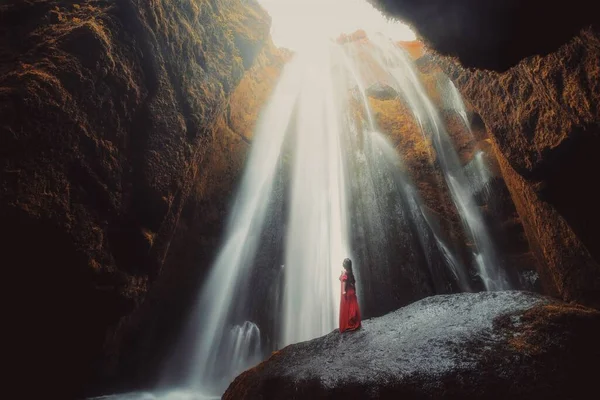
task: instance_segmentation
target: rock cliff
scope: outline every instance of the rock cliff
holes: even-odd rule
[[[599,127],[600,56],[598,51],[600,18],[592,9],[592,2],[577,1],[566,7],[557,3],[552,5],[539,1],[520,2],[512,1],[473,2],[466,0],[422,2],[411,0],[371,0],[390,15],[408,21],[437,55],[433,63],[444,70],[481,118],[490,135],[489,143],[497,157],[499,168],[514,201],[528,239],[540,266],[539,271],[546,292],[600,308],[600,261],[597,249],[600,242],[597,226],[600,220],[593,175],[598,168],[594,157],[599,145]]]
[[[527,235],[543,267],[540,271],[548,291],[556,293],[568,300],[573,300],[600,307],[600,255],[598,251],[600,214],[597,205],[600,200],[592,178],[597,168],[595,153],[600,145],[599,127],[600,121],[600,38],[599,31],[589,27],[556,52],[544,57],[538,56],[524,60],[512,69],[503,73],[467,70],[447,59],[438,58],[438,62],[478,112],[490,133],[502,172],[525,226]]]
[[[169,276],[190,277],[188,285],[194,285],[199,272],[190,272],[199,260],[185,255],[186,240],[199,241],[197,250],[208,260],[212,256],[232,186],[245,154],[248,133],[231,117],[236,105],[228,100],[247,70],[251,69],[261,52],[268,41],[270,19],[255,1],[153,1],[124,0],[119,2],[38,0],[4,2],[0,7],[0,213],[2,224],[3,265],[7,266],[8,298],[23,298],[22,309],[9,313],[11,340],[25,340],[29,345],[8,354],[15,373],[38,377],[38,383],[25,391],[40,390],[64,398],[77,395],[102,366],[108,353],[117,358],[122,328],[132,323],[128,316],[140,307],[149,291],[169,286]],[[210,234],[188,238],[184,226]],[[27,286],[27,297],[19,295]]]

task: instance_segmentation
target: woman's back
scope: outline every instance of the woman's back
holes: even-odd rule
[[[350,259],[345,259],[343,264],[344,270],[339,278],[341,282],[341,297],[339,323],[339,329],[341,333],[347,330],[353,330],[358,329],[361,325],[361,319],[358,301],[356,295],[356,290],[355,286],[356,282],[352,269],[352,264]]]

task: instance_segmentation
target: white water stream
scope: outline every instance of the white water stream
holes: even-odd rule
[[[398,244],[389,239],[388,230],[396,229],[407,254],[401,274],[410,275],[406,282],[432,281],[424,284],[425,293],[437,293],[451,283],[462,290],[470,290],[469,271],[438,235],[433,223],[424,211],[419,197],[410,180],[399,173],[401,161],[392,146],[378,133],[364,88],[377,80],[392,86],[411,109],[425,136],[431,140],[445,180],[469,237],[473,240],[473,256],[479,277],[488,291],[510,287],[498,263],[493,243],[474,199],[473,188],[459,160],[435,106],[428,96],[411,61],[404,51],[384,38],[372,38],[368,48],[356,48],[361,44],[340,45],[328,43],[296,55],[283,71],[278,84],[257,125],[251,150],[230,216],[222,246],[203,286],[179,347],[186,349],[184,366],[176,357],[166,366],[164,382],[179,381],[176,389],[160,383],[156,392],[121,395],[110,398],[129,399],[191,399],[218,398],[237,374],[266,357],[275,348],[265,348],[265,331],[276,331],[277,347],[321,336],[336,328],[339,300],[339,277],[342,259],[353,256],[351,236],[361,230],[368,239],[367,253],[382,257]],[[248,287],[261,245],[261,236],[274,201],[272,194],[275,180],[282,171],[282,155],[286,147],[290,149],[286,204],[284,251],[283,279],[274,279],[274,293],[282,293],[283,303],[273,307],[275,326],[262,326],[254,317],[261,312],[249,309],[250,300],[266,294]],[[396,272],[387,257],[378,265],[369,264],[369,260],[355,259],[359,301],[367,297],[393,303],[395,295],[391,287],[374,287]],[[358,98],[366,114],[365,126],[352,122],[349,101]],[[469,124],[457,90],[453,102],[462,118]],[[371,67],[364,68],[364,54],[370,58]],[[440,254],[437,265],[432,255],[434,251]],[[478,174],[478,186],[486,178]],[[379,280],[370,279],[377,274],[384,276]],[[355,175],[349,172],[352,164]]]

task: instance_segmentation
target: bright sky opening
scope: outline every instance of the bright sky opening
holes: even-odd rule
[[[258,0],[272,17],[272,25],[271,32],[275,45],[293,50],[297,50],[316,41],[338,38],[342,33],[349,34],[359,29],[363,29],[368,34],[381,33],[394,40],[401,40],[406,41],[415,40],[415,35],[408,26],[396,21],[389,20],[365,0]]]

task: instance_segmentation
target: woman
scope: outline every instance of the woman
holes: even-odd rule
[[[347,330],[355,330],[361,327],[361,319],[359,307],[356,295],[355,283],[356,283],[352,269],[352,261],[347,257],[343,262],[343,267],[344,269],[340,277],[342,294],[341,299],[339,321],[339,331],[341,333]]]

